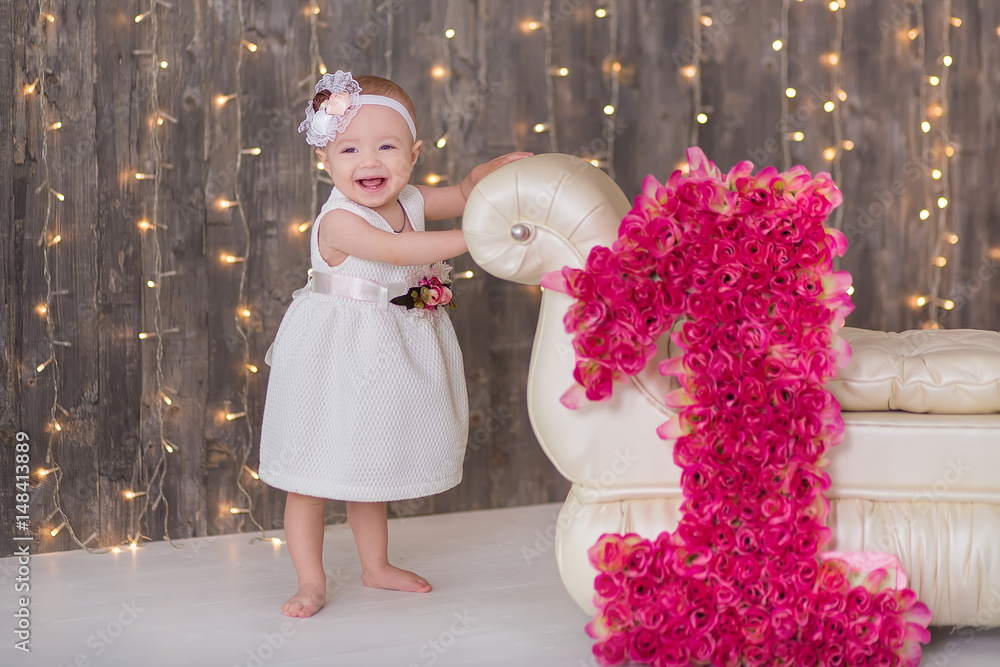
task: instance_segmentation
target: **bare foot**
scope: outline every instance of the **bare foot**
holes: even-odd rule
[[[430,591],[432,587],[425,579],[414,573],[387,564],[376,570],[362,570],[362,583],[368,587],[411,592],[425,593]]]
[[[312,616],[326,604],[326,589],[325,584],[300,584],[298,592],[283,604],[282,611],[286,616],[304,618]]]

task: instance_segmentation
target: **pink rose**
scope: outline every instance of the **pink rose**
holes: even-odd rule
[[[629,644],[629,656],[631,660],[640,662],[649,663],[657,654],[660,647],[659,637],[656,633],[646,629],[640,629],[631,636]]]
[[[324,109],[328,115],[343,115],[350,107],[350,95],[346,92],[338,92],[331,95],[324,104]]]
[[[601,536],[595,545],[588,550],[588,555],[593,566],[600,571],[611,574],[619,572],[623,569],[625,555],[625,545],[621,535],[606,533]]]
[[[594,604],[599,607],[618,598],[623,591],[621,580],[619,576],[613,576],[602,571],[595,579],[594,583],[596,594]]]

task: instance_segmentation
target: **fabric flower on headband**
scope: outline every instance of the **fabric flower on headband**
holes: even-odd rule
[[[331,93],[331,97],[321,104],[319,111],[314,111],[311,99],[305,110],[306,118],[299,126],[298,132],[306,131],[306,140],[308,144],[321,148],[334,138],[338,132],[343,132],[361,105],[359,98],[362,89],[349,73],[339,70],[333,74],[325,74],[315,86],[315,95],[325,90]]]

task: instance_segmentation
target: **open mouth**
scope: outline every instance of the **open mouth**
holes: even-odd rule
[[[362,189],[370,191],[375,191],[381,188],[386,183],[387,179],[379,177],[379,178],[360,179],[356,181]]]

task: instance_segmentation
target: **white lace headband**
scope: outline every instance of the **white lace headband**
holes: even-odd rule
[[[306,131],[306,140],[308,144],[322,148],[336,137],[337,133],[345,130],[350,121],[362,105],[368,104],[388,107],[398,112],[408,124],[414,142],[417,138],[415,124],[407,109],[396,100],[378,95],[361,94],[361,87],[353,78],[350,73],[338,70],[335,74],[325,74],[315,86],[315,94],[325,90],[331,94],[329,98],[322,102],[318,111],[314,110],[311,100],[306,109],[306,119],[299,125],[298,132]]]

